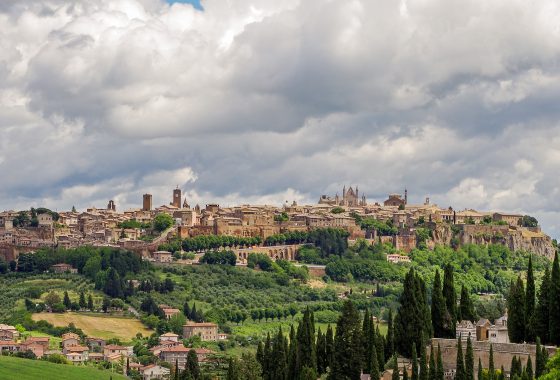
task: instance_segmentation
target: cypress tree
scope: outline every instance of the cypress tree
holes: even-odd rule
[[[270,365],[270,380],[286,380],[288,375],[287,362],[287,354],[285,351],[284,338],[281,327],[280,327],[276,336],[274,340],[271,352]]]
[[[264,354],[263,356],[264,358],[262,366],[263,374],[263,378],[266,380],[270,380],[270,376],[272,372],[271,369],[271,363],[272,355],[271,357],[272,345],[271,340],[270,333],[267,333],[266,342],[265,340],[264,349]]]
[[[392,356],[393,356],[395,350],[394,339],[395,338],[394,333],[394,321],[392,309],[389,309],[388,319],[387,324],[387,332],[385,346],[385,350],[384,350],[386,359]]]
[[[363,335],[362,339],[364,344],[364,364],[363,362],[364,373],[369,374],[371,369],[371,355],[373,343],[371,336],[375,333],[371,331],[371,323],[372,319],[370,316],[369,311],[370,310],[366,309],[362,325],[362,331]]]
[[[379,330],[379,328],[377,325],[376,330],[376,346],[378,363],[380,370],[384,369],[385,359],[385,341]]]
[[[392,376],[392,380],[400,380],[400,376],[399,371],[398,362],[396,354],[393,357],[394,363]]]
[[[532,361],[530,356],[528,356],[526,368],[525,368],[529,379],[532,380],[534,375],[533,370]]]
[[[87,306],[88,310],[93,311],[94,311],[94,308],[93,299],[90,293],[88,296]]]
[[[525,342],[535,342],[535,334],[534,329],[532,323],[535,309],[535,286],[532,259],[530,255],[528,265],[527,276],[525,298],[525,320],[526,324],[525,333]]]
[[[522,343],[525,336],[525,293],[522,280],[519,275],[516,282],[511,282],[509,293],[507,301],[508,307],[508,321],[507,325],[509,338],[512,343]]]
[[[64,294],[63,303],[67,310],[71,308],[71,302],[67,291],[65,291]]]
[[[451,264],[448,264],[445,268],[444,272],[443,291],[443,295],[445,299],[448,314],[451,321],[451,325],[447,329],[445,337],[450,338],[455,338],[456,334],[455,331],[455,327],[457,319],[457,302],[455,290],[454,285],[453,268]]]
[[[261,342],[259,342],[257,347],[256,358],[261,367],[261,369],[264,369],[265,364],[265,360],[263,343]]]
[[[514,355],[512,358],[510,366],[510,377],[513,377],[518,374],[521,375],[521,373],[516,370],[518,370],[517,363],[517,357]]]
[[[395,350],[404,356],[411,357],[411,343],[419,347],[425,347],[427,338],[431,336],[432,328],[430,310],[426,301],[426,294],[425,285],[421,278],[415,274],[414,269],[411,268],[407,274],[404,281],[404,289],[399,299],[400,305],[394,323],[394,330]]]
[[[326,342],[325,337],[322,332],[320,327],[317,334],[317,341],[316,345],[317,355],[317,371],[319,375],[320,375],[326,372],[327,365],[326,348]]]
[[[533,318],[534,331],[537,338],[540,337],[540,341],[544,343],[548,342],[549,336],[548,332],[549,326],[549,311],[550,291],[549,293],[550,285],[550,271],[548,266],[546,266],[538,295],[538,301]]]
[[[297,366],[296,364],[297,371],[296,376],[300,373],[302,368],[305,367],[315,370],[317,369],[317,364],[313,318],[311,312],[308,307],[304,313],[303,318],[298,327],[296,338],[297,342]]]
[[[460,301],[459,312],[459,320],[467,320],[472,321],[475,319],[474,310],[474,306],[472,300],[466,287],[463,285],[461,289]]]
[[[178,362],[177,358],[175,362],[174,373],[174,380],[178,380],[179,379],[179,375],[180,371],[178,366]]]
[[[326,352],[328,367],[332,368],[332,366],[334,359],[334,354],[335,350],[334,345],[334,337],[332,328],[330,324],[327,326],[327,330],[325,338],[326,342]]]
[[[467,345],[465,359],[465,380],[474,380],[474,356],[470,333],[467,340]]]
[[[419,380],[418,367],[418,361],[416,347],[414,344],[412,347],[412,373],[411,380]]]
[[[239,364],[236,358],[230,358],[228,361],[228,370],[226,376],[226,380],[241,380],[240,377],[239,368]]]
[[[81,290],[79,297],[79,305],[81,309],[85,309],[87,306],[87,304],[84,292],[82,291]]]
[[[334,361],[328,377],[329,380],[352,380],[360,378],[363,352],[362,336],[360,318],[359,314],[351,300],[344,303],[342,312],[338,319],[336,327]]]
[[[429,369],[429,374],[428,376],[429,380],[436,380],[437,371],[436,370],[436,363],[434,355],[433,345],[431,345],[430,350]]]
[[[493,353],[493,347],[491,343],[490,347],[489,360],[489,366],[488,370],[489,374],[488,380],[495,380],[495,371]]]
[[[458,338],[457,348],[456,365],[456,369],[455,380],[465,380],[465,363],[463,357],[463,355],[461,337]]]
[[[441,286],[441,281],[438,269],[436,269],[433,286],[432,294],[431,315],[434,337],[439,338],[444,337],[444,323],[446,311],[445,299],[444,299]]]
[[[295,331],[293,325],[291,325],[290,330],[289,340],[288,361],[288,379],[296,379],[297,352],[297,343]],[[329,363],[330,357],[327,353],[326,362]],[[331,331],[331,339],[332,337],[332,329]],[[327,328],[330,329],[330,324]],[[328,329],[327,334],[328,336]]]
[[[428,380],[429,375],[427,365],[426,351],[424,347],[422,346],[421,345],[420,359],[420,363],[419,380]]]
[[[380,378],[380,369],[377,358],[377,354],[376,350],[373,350],[372,353],[371,363],[370,378],[376,380]]]
[[[200,370],[196,353],[194,349],[193,349],[188,352],[187,356],[186,369],[185,371],[190,375],[191,375],[194,380],[196,380],[200,379]]]
[[[540,376],[544,374],[545,367],[546,363],[543,359],[543,355],[542,354],[540,338],[538,337],[537,336],[536,349],[536,353],[535,374],[535,378],[539,378]]]
[[[477,378],[478,380],[482,380],[483,378],[483,376],[482,365],[481,360],[479,356],[478,367],[478,371]]]
[[[549,342],[557,346],[560,346],[560,269],[558,255],[556,251],[552,268],[549,295],[549,317],[550,315],[549,324]]]
[[[439,344],[438,343],[437,356],[437,368],[436,379],[439,380],[444,380],[444,372],[442,356],[441,351]]]

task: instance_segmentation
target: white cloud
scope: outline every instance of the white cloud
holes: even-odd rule
[[[237,202],[276,203],[295,200],[315,202],[319,194],[339,191],[343,184],[356,184],[374,200],[407,186],[412,199],[419,202],[429,194],[433,202],[460,207],[494,208],[542,215],[545,229],[559,233],[556,177],[560,167],[560,111],[557,106],[560,89],[560,27],[560,5],[554,1],[405,1],[260,1],[207,1],[203,13],[186,4],[169,5],[160,0],[21,0],[0,3],[0,134],[0,168],[2,172],[0,208],[18,208],[43,203],[60,208],[105,205],[109,197],[118,201],[118,207],[138,206],[142,192],[153,191],[156,203],[167,203],[172,187],[183,186],[191,203],[217,201],[229,205]]]

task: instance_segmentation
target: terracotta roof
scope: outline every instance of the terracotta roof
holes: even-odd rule
[[[186,324],[185,323],[184,327],[217,327],[217,324],[209,322],[195,323],[197,322],[190,322]]]
[[[106,345],[105,348],[107,350],[128,350],[127,347],[116,345]]]
[[[179,335],[169,332],[164,334],[160,335],[163,337],[178,337]]]
[[[67,347],[66,350],[72,352],[78,352],[89,351],[89,348],[84,346],[69,346],[71,347]]]
[[[174,347],[169,347],[161,349],[161,352],[186,352],[190,351],[190,348],[187,348],[183,346],[172,346]]]

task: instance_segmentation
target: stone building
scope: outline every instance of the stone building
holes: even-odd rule
[[[214,323],[205,322],[199,323],[193,322],[189,322],[183,326],[183,338],[188,339],[194,336],[199,336],[202,341],[218,341],[218,326]]]

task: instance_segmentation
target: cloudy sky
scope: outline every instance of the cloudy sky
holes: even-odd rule
[[[0,9],[0,210],[44,206],[59,210],[104,205],[113,198],[118,208],[139,207],[143,193],[152,192],[156,205],[170,202],[172,188],[179,184],[191,203],[219,202],[225,206],[242,202],[281,204],[286,201],[315,202],[321,194],[339,194],[343,185],[358,185],[369,201],[382,200],[386,194],[408,188],[411,202],[422,202],[427,195],[440,206],[529,213],[536,216],[551,235],[560,237],[559,171],[560,167],[560,5],[559,1],[488,0],[355,0],[351,1],[319,0],[202,0],[199,6],[155,0],[1,0]]]

